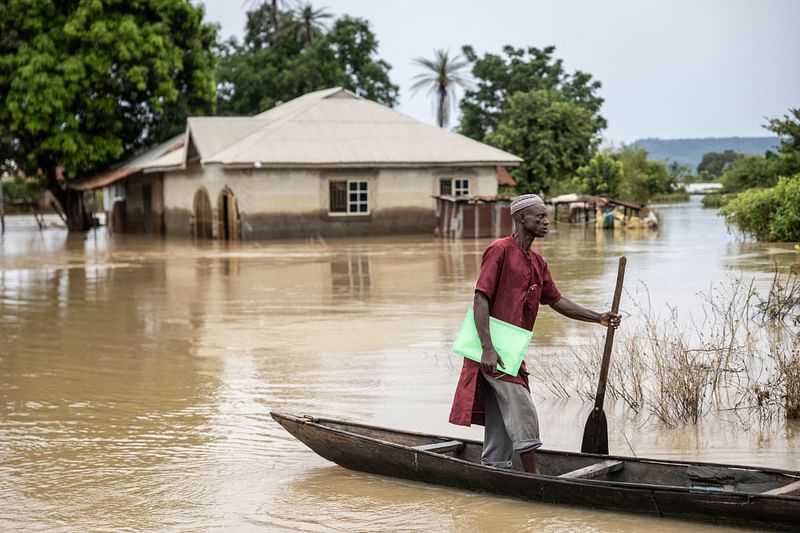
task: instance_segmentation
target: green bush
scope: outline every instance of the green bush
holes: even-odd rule
[[[751,189],[740,193],[724,207],[720,211],[727,221],[736,225],[742,233],[754,236],[757,240],[792,242],[800,241],[800,173],[790,177],[779,178],[777,184],[773,187],[761,189]]]
[[[701,203],[704,208],[720,208],[725,206],[732,200],[736,197],[736,193],[712,193],[704,196]]]
[[[691,199],[688,193],[684,191],[673,191],[675,192],[663,193],[658,193],[653,195],[651,199],[651,203],[674,203],[687,202]]]
[[[17,177],[9,181],[2,181],[3,193],[4,200],[7,202],[14,200],[29,200],[38,198],[41,193],[42,187],[41,182],[34,180],[27,180]]]

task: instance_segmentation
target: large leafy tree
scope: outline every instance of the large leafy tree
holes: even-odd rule
[[[777,184],[779,177],[793,176],[800,173],[800,109],[791,109],[782,119],[770,119],[765,128],[780,136],[781,144],[779,152],[767,151],[764,156],[743,156],[736,159],[726,169],[720,180],[728,191],[739,191],[754,188],[772,187]]]
[[[475,84],[474,88],[467,90],[460,104],[461,113],[460,132],[475,139],[509,150],[525,159],[525,163],[513,171],[520,191],[548,191],[551,185],[572,178],[579,167],[588,164],[599,142],[601,130],[605,128],[606,120],[599,114],[603,99],[598,94],[601,84],[584,71],[566,72],[560,59],[554,57],[555,47],[518,49],[510,46],[504,47],[502,55],[488,53],[479,58],[471,47],[466,46],[463,50],[466,57],[473,62],[472,74]]]
[[[249,12],[244,41],[241,45],[234,40],[222,44],[217,72],[218,88],[218,113],[226,115],[251,115],[311,91],[334,86],[342,86],[361,96],[392,106],[397,102],[398,88],[389,78],[390,64],[376,57],[378,43],[366,20],[344,16],[336,20],[329,32],[313,33],[309,43],[303,32],[293,31],[297,26],[297,12],[281,10],[276,19],[281,30],[275,31],[271,14],[271,5],[263,4],[256,9]]]
[[[710,180],[719,178],[731,165],[735,161],[741,156],[732,150],[726,150],[722,153],[716,152],[709,152],[703,155],[701,162],[697,166],[698,175],[705,180]]]
[[[66,180],[87,175],[147,145],[163,140],[184,128],[186,115],[214,112],[214,60],[211,47],[215,39],[215,27],[202,23],[203,11],[186,0],[153,0],[129,2],[118,0],[11,0],[0,5],[0,163],[31,176],[42,176],[46,185],[66,207],[70,229],[86,229],[88,221],[78,199],[57,177],[57,168],[62,166]]]
[[[496,127],[487,133],[484,139],[487,143],[520,156],[524,160],[513,172],[517,182],[517,188],[520,193],[537,192],[547,192],[557,184],[571,179],[578,168],[589,163],[600,139],[594,127],[591,110],[568,100],[557,90],[534,90],[527,92],[515,92],[499,115]]]
[[[781,137],[781,152],[788,153],[795,153],[800,152],[800,108],[791,109],[780,119],[770,119],[765,127],[769,130]]]
[[[592,79],[591,75],[580,71],[570,74],[565,71],[562,60],[554,58],[555,47],[518,49],[510,46],[503,47],[503,55],[487,53],[480,59],[471,47],[465,46],[463,50],[466,57],[473,62],[472,75],[475,81],[474,88],[466,92],[460,104],[462,114],[460,132],[477,140],[483,140],[488,133],[497,129],[498,122],[509,104],[511,97],[518,92],[529,92],[535,90],[546,90],[558,92],[565,101],[584,107],[590,111],[593,127],[597,132],[606,127],[606,121],[599,113],[603,100],[597,93],[601,86],[600,82]]]
[[[612,196],[616,195],[618,188],[623,176],[624,170],[623,163],[614,157],[613,153],[600,151],[596,154],[587,165],[582,166],[577,169],[575,178],[572,183],[582,193],[593,195],[603,195]]]
[[[642,203],[646,203],[656,194],[673,192],[675,183],[675,176],[664,162],[648,160],[647,150],[625,146],[614,153],[614,158],[622,164],[623,176],[617,188],[617,193],[621,198]]]
[[[415,81],[411,88],[414,93],[424,88],[428,89],[428,93],[434,97],[434,105],[437,123],[442,128],[448,125],[452,109],[455,107],[456,93],[457,88],[467,89],[470,85],[464,70],[470,63],[459,55],[451,56],[447,50],[435,50],[433,59],[421,58],[416,58],[412,61],[417,65],[422,67],[425,71],[415,76]]]

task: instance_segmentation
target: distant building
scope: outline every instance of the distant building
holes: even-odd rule
[[[708,194],[722,191],[723,187],[721,183],[699,182],[695,183],[690,183],[685,185],[684,189],[686,193],[691,194]]]
[[[101,174],[72,185],[79,190],[102,188],[111,231],[153,233],[225,239],[293,237],[432,232],[437,225],[435,196],[496,196],[499,181],[508,184],[510,178],[504,167],[519,165],[521,158],[449,131],[428,125],[340,88],[312,92],[252,117],[189,117],[185,133]]]

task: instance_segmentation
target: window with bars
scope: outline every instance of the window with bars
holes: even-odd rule
[[[368,181],[364,180],[348,180],[346,181],[333,181],[329,182],[330,189],[329,212],[334,213],[364,215],[369,214],[369,188]]]
[[[458,179],[448,178],[440,179],[440,195],[451,195],[455,196],[470,195],[470,180],[467,178]]]

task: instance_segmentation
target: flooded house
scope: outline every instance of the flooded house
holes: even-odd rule
[[[438,223],[435,196],[496,196],[499,182],[506,175],[504,167],[519,165],[521,158],[449,131],[431,126],[338,87],[309,93],[252,117],[190,117],[182,134],[100,174],[72,185],[79,190],[103,189],[104,206],[111,231],[176,235],[233,240],[238,239],[410,233],[433,233]]]

